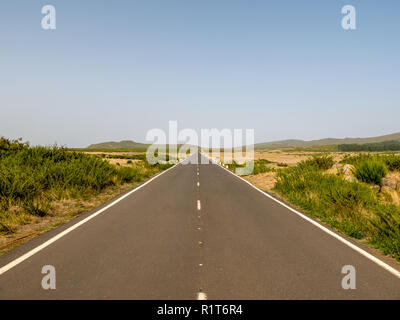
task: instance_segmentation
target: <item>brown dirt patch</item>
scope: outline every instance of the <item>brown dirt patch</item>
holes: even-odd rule
[[[276,182],[277,177],[277,173],[275,172],[264,172],[266,173],[261,173],[257,175],[251,175],[242,177],[260,189],[264,191],[270,191],[274,186]]]

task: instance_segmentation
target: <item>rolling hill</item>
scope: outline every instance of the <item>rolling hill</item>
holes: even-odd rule
[[[344,144],[357,144],[374,143],[388,141],[400,141],[400,132],[376,137],[360,138],[346,138],[342,139],[332,138],[328,138],[308,141],[292,139],[288,140],[275,141],[255,144],[254,148],[259,149],[281,148],[294,147],[303,147],[324,146]]]
[[[285,140],[260,143],[255,144],[255,149],[287,148],[302,147],[306,147],[329,146],[345,144],[357,144],[376,143],[388,141],[400,141],[400,132],[381,136],[364,138],[346,138],[342,139],[334,138],[328,138],[308,141],[296,139],[291,139]],[[129,140],[124,140],[119,142],[113,142],[113,141],[94,144],[90,145],[87,149],[146,149],[150,145]]]
[[[90,145],[87,149],[144,149],[148,148],[149,144],[144,144],[129,140],[122,140],[124,141],[116,142],[112,142],[114,141],[94,144]]]

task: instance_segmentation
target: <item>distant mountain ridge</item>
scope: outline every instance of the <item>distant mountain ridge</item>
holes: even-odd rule
[[[91,144],[88,148],[89,149],[144,149],[148,148],[149,144],[144,144],[129,140],[122,140],[124,141],[116,142],[111,141],[109,142],[104,142],[95,144]]]
[[[346,138],[342,139],[332,138],[328,138],[316,140],[307,141],[294,139],[285,140],[260,143],[255,144],[255,149],[274,148],[304,147],[323,146],[333,145],[348,144],[357,144],[374,143],[388,141],[400,141],[400,132],[396,133],[381,136],[364,138]]]
[[[301,147],[305,147],[324,146],[346,144],[358,144],[375,143],[387,141],[400,141],[400,132],[381,136],[364,138],[346,138],[342,139],[332,138],[328,138],[308,141],[296,139],[291,139],[285,140],[260,143],[255,144],[254,147],[257,149],[286,148]],[[113,142],[113,141],[94,144],[90,145],[87,149],[146,149],[150,145],[129,140],[124,140],[119,142]]]

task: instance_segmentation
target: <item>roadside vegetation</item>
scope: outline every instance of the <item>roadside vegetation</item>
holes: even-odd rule
[[[381,161],[375,160],[372,160],[368,161],[364,161],[359,163],[356,168],[355,172],[355,177],[359,180],[363,182],[370,183],[378,185],[381,183],[382,178],[384,178],[387,173],[387,169],[385,164]]]
[[[265,191],[275,193],[311,216],[323,222],[344,234],[359,240],[392,256],[400,262],[400,155],[376,153],[342,154],[329,152],[313,153],[309,154],[303,153],[296,156],[301,159],[297,163],[293,163],[294,156],[289,160],[287,153],[283,153],[281,158],[277,157],[277,151],[273,154],[266,152],[258,155],[275,160],[262,159],[254,161],[254,172],[244,178]],[[233,171],[238,167],[243,166],[235,163],[227,166]],[[283,165],[282,160],[290,161],[290,165]]]
[[[399,155],[391,154],[372,154],[366,153],[368,154],[360,154],[353,156],[345,156],[341,162],[342,163],[351,164],[357,167],[359,167],[361,163],[370,162],[380,162],[384,164],[389,171],[400,171],[400,157]]]
[[[334,163],[333,158],[329,156],[315,157],[301,162],[296,166],[279,171],[274,191],[312,216],[324,222],[347,235],[355,238],[364,240],[374,247],[380,249],[386,254],[390,254],[400,261],[400,206],[393,204],[386,198],[382,196],[380,187],[374,189],[374,185],[378,185],[389,170],[400,169],[397,165],[400,160],[400,156],[359,155],[345,158],[342,163],[352,163],[355,167],[355,175],[361,182],[354,182],[346,181],[341,173],[335,174],[325,173]]]
[[[0,137],[0,235],[10,235],[17,232],[20,228],[33,222],[38,223],[41,219],[45,220],[58,215],[61,202],[69,205],[60,211],[66,211],[69,218],[100,203],[92,199],[103,200],[115,196],[124,190],[130,188],[157,173],[171,166],[170,164],[164,164],[150,165],[143,159],[143,155],[133,157],[136,161],[128,163],[124,166],[118,166],[112,165],[101,156],[72,151],[57,146],[47,147],[30,147],[27,143],[23,143],[19,140],[11,140]],[[109,196],[104,198],[105,193]]]
[[[272,168],[268,165],[273,163],[274,162],[265,159],[261,159],[259,160],[254,160],[254,165],[253,174],[258,174],[266,172],[274,172],[276,168]],[[246,163],[240,164],[234,161],[231,162],[233,163],[227,164],[229,170],[236,171],[236,168],[244,168],[246,165]]]

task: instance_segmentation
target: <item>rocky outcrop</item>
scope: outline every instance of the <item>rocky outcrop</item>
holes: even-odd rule
[[[342,173],[346,176],[353,176],[355,171],[355,167],[354,166],[349,164],[345,164],[342,169]]]
[[[393,203],[397,205],[400,205],[400,198],[398,192],[392,188],[387,186],[382,186],[381,190],[382,192],[387,194],[390,195],[391,201]]]
[[[391,189],[396,190],[397,188],[398,181],[396,179],[390,178],[384,177],[386,178],[382,178],[381,182],[381,186],[384,187],[390,188]]]
[[[349,181],[354,182],[358,180],[354,177],[355,166],[348,164],[344,164],[336,163],[327,171],[327,173],[332,174],[343,174],[346,181]]]
[[[349,182],[356,182],[358,181],[357,178],[356,178],[353,176],[345,176],[344,179]]]
[[[331,174],[338,174],[340,173],[343,166],[340,164],[334,164],[331,168],[326,171],[326,173]]]

